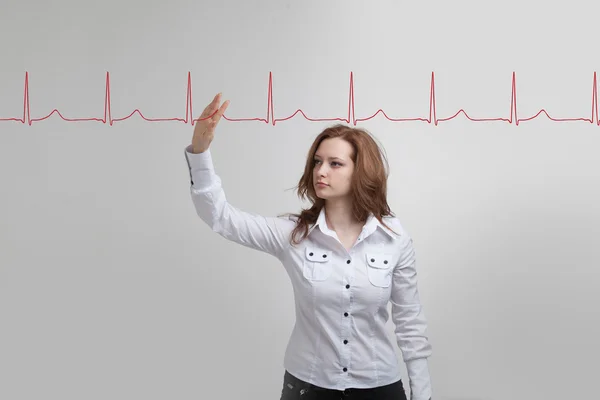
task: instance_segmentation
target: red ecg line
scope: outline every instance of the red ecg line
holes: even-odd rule
[[[257,121],[275,124],[280,121],[287,121],[300,112],[304,118],[310,121],[341,121],[356,124],[360,121],[365,121],[373,118],[381,112],[387,120],[398,122],[419,121],[437,125],[441,122],[450,121],[462,113],[468,120],[477,122],[486,121],[500,121],[518,125],[523,121],[533,120],[543,113],[551,120],[559,122],[576,121],[588,122],[600,126],[597,75],[595,71],[593,75],[591,110],[591,118],[553,118],[543,109],[533,116],[526,118],[518,118],[517,111],[516,76],[514,71],[512,75],[512,83],[510,109],[510,116],[506,118],[472,118],[462,108],[452,116],[445,118],[437,118],[435,94],[435,77],[433,71],[431,76],[429,103],[429,116],[425,118],[418,117],[410,118],[390,118],[381,108],[370,117],[360,118],[355,117],[354,97],[354,77],[352,71],[350,75],[348,105],[348,112],[346,118],[309,118],[300,108],[291,115],[284,118],[274,118],[273,83],[272,71],[269,76],[266,118],[230,118],[224,115],[224,119],[235,122],[248,121]],[[63,121],[73,122],[92,121],[112,124],[129,119],[137,112],[142,119],[150,122],[169,121],[175,121],[193,124],[201,118],[190,118],[193,114],[192,105],[192,96],[191,73],[188,71],[185,118],[146,118],[140,110],[136,109],[126,116],[121,118],[112,118],[111,106],[110,77],[108,71],[106,75],[104,113],[103,118],[66,118],[56,109],[46,116],[38,118],[31,118],[31,114],[29,90],[29,75],[26,71],[25,78],[25,84],[23,100],[23,116],[19,118],[0,118],[0,122],[18,122],[31,125],[35,122],[42,121],[49,118],[56,112]]]

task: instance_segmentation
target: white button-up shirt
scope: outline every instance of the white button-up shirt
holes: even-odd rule
[[[198,216],[215,232],[231,241],[269,254],[279,259],[289,276],[294,292],[296,320],[284,357],[284,368],[298,378],[320,387],[341,390],[348,388],[370,388],[389,384],[401,379],[397,357],[385,329],[389,316],[387,305],[391,302],[392,318],[395,325],[395,337],[407,368],[412,400],[428,400],[432,396],[427,358],[431,355],[431,346],[426,335],[426,320],[419,299],[413,242],[396,217],[388,217],[383,220],[397,233],[389,230],[371,215],[365,224],[354,246],[348,251],[342,244],[334,231],[328,228],[323,210],[307,237],[299,246],[291,246],[289,239],[296,222],[290,217],[268,217],[254,214],[238,209],[227,201],[219,176],[215,173],[210,151],[193,155],[189,145],[185,150],[191,181],[191,196]]]

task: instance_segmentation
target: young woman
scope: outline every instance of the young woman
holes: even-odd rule
[[[284,372],[281,400],[302,399],[312,400],[339,399],[402,400],[406,397],[393,344],[386,335],[385,325],[389,317],[387,306],[391,302],[392,318],[395,325],[395,337],[408,371],[412,400],[429,400],[432,392],[428,364],[431,348],[426,333],[427,324],[419,299],[413,242],[399,221],[391,212],[386,200],[387,165],[379,147],[367,131],[343,125],[330,126],[318,135],[309,151],[304,172],[299,181],[298,196],[310,199],[312,206],[298,214],[274,217],[267,217],[245,212],[228,203],[219,176],[215,173],[209,148],[214,136],[215,128],[230,102],[221,103],[220,92],[205,109],[195,127],[191,143],[185,150],[191,181],[191,196],[198,215],[216,233],[233,242],[273,255],[279,259],[290,277],[296,302],[296,321],[284,357]]]

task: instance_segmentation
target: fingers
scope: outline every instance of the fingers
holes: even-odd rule
[[[200,117],[200,119],[204,119],[212,115],[217,109],[221,96],[222,93],[218,92],[215,96],[211,102],[205,108],[202,113]]]
[[[227,100],[221,106],[218,111],[214,116],[212,119],[214,120],[214,124],[216,125],[220,120],[227,108],[230,102],[231,101]]]

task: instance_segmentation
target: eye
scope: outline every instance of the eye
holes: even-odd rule
[[[339,162],[335,161],[333,161],[332,160],[331,165],[335,167],[340,167],[344,165]],[[322,161],[317,159],[313,159],[313,165],[316,165],[322,162]]]

